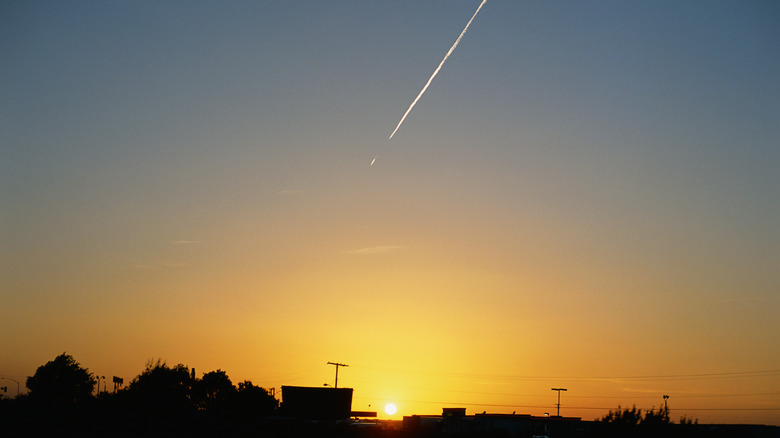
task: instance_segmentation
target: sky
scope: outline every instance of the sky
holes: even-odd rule
[[[97,375],[134,378],[150,359],[184,364],[202,373],[222,368],[235,383],[246,379],[268,388],[335,385],[333,361],[350,365],[339,370],[339,387],[354,387],[353,410],[380,410],[380,419],[441,412],[442,407],[466,407],[468,412],[554,414],[558,387],[562,387],[561,415],[595,419],[618,407],[658,408],[667,394],[673,421],[684,415],[706,423],[780,424],[780,31],[780,5],[773,1],[488,1],[428,89],[391,140],[387,139],[479,5],[478,0],[221,2],[3,1],[0,13],[0,375],[20,381],[64,351]],[[399,407],[392,417],[381,412],[391,402]]]

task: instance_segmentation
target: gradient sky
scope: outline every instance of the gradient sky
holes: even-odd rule
[[[381,1],[277,1],[273,2],[116,1],[96,2],[2,2],[0,15],[0,374],[21,380],[65,350],[95,374],[133,379],[150,358],[185,364],[201,373],[221,368],[236,382],[247,379],[266,387],[333,384],[333,361],[346,363],[338,384],[355,388],[354,409],[373,410],[395,401],[401,415],[440,413],[442,407],[467,407],[467,412],[554,413],[555,387],[564,387],[561,414],[593,419],[618,406],[658,407],[667,393],[674,421],[684,414],[704,422],[780,423],[780,5],[774,1],[488,1],[449,60],[390,142],[386,139],[478,6],[479,0]]]

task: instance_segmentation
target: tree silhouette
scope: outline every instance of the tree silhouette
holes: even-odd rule
[[[616,411],[610,410],[607,414],[598,421],[627,426],[636,426],[642,422],[642,411],[634,406],[630,409],[623,409],[619,405]]]
[[[36,369],[35,374],[27,379],[26,384],[29,390],[30,399],[55,407],[74,404],[90,398],[96,382],[93,376],[86,368],[82,368],[71,355],[64,353]]]
[[[252,382],[247,380],[238,384],[238,390],[237,394],[239,410],[245,415],[264,416],[271,415],[278,408],[278,400],[271,395],[267,390],[261,387],[253,385]]]
[[[208,410],[222,410],[228,407],[234,403],[236,396],[236,390],[226,372],[219,369],[204,374],[202,378],[195,383],[195,389],[194,393],[195,403],[198,408]]]
[[[179,364],[171,368],[159,359],[155,362],[149,361],[146,366],[145,370],[130,383],[128,390],[129,395],[133,402],[139,409],[148,413],[163,414],[181,413],[193,407],[191,397],[193,382],[189,369],[185,365]]]
[[[662,407],[657,411],[651,408],[648,412],[647,410],[641,423],[645,425],[652,426],[656,426],[670,423],[669,414],[668,408]]]
[[[654,407],[644,412],[634,406],[630,409],[622,409],[619,405],[616,411],[611,411],[596,422],[601,424],[596,429],[599,435],[607,437],[615,437],[632,436],[639,437],[676,436],[691,436],[693,425],[699,423],[684,417],[681,420],[680,425],[676,425],[670,420],[668,408],[665,404],[656,411]]]

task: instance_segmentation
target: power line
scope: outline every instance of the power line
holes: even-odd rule
[[[398,399],[394,401],[405,403],[414,403],[429,404],[448,405],[469,406],[492,407],[521,408],[532,408],[547,409],[550,405],[534,405],[512,404],[480,403],[476,403],[433,401],[411,400]],[[699,411],[780,411],[780,407],[735,408],[697,408],[675,407],[674,412]],[[579,410],[600,410],[607,411],[616,409],[616,407],[576,406],[570,406],[566,409]],[[359,399],[374,399],[371,397],[362,396],[354,398]]]
[[[780,407],[775,407],[773,408],[675,408],[674,411],[780,411]]]
[[[397,384],[393,384],[392,388],[402,388],[416,390],[469,394],[486,395],[509,397],[540,398],[545,398],[556,397],[555,395],[545,394],[532,394],[522,393],[500,392],[474,391],[459,389],[428,387]],[[736,393],[714,394],[699,394],[679,395],[675,394],[675,399],[684,398],[708,398],[731,397],[767,396],[776,395],[780,395],[780,392],[764,392],[760,393]],[[659,395],[635,395],[629,393],[622,395],[612,395],[608,396],[602,395],[567,395],[568,398],[587,399],[657,399]],[[354,383],[373,384],[377,382],[357,379]]]
[[[726,394],[710,394],[688,395],[675,395],[675,399],[684,398],[708,398],[731,397],[765,396],[772,395],[780,395],[780,392],[766,392],[762,393],[748,393]],[[657,395],[649,396],[636,396],[632,395],[612,396],[588,395],[570,395],[569,398],[601,399],[625,399],[629,398],[634,399],[656,399]],[[547,397],[547,395],[538,395],[534,397]],[[533,397],[532,395],[527,397]]]
[[[780,370],[767,370],[765,371],[755,371],[733,372],[666,375],[647,375],[643,376],[639,375],[629,376],[594,376],[590,377],[584,376],[572,377],[550,376],[484,376],[474,375],[483,378],[487,378],[509,380],[548,380],[571,381],[614,381],[637,380],[643,381],[650,380],[689,380],[693,379],[698,380],[702,379],[733,378],[768,377],[769,376],[780,375]]]
[[[360,367],[366,369],[372,369],[378,371],[397,373],[426,374],[430,374],[459,377],[501,380],[532,380],[587,381],[618,380],[663,380],[696,379],[735,378],[765,377],[769,376],[780,375],[780,369],[741,371],[710,373],[677,374],[657,375],[639,375],[617,376],[533,376],[511,375],[497,375],[432,371],[410,370],[391,370],[379,368],[367,367]]]

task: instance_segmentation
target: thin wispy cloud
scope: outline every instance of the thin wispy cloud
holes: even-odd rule
[[[303,193],[303,190],[291,189],[287,189],[285,190],[281,190],[277,192],[278,195],[283,196],[291,196],[301,194]]]
[[[344,253],[355,255],[365,255],[382,254],[394,251],[401,248],[400,246],[373,246],[375,247],[370,247],[353,250],[347,251]]]
[[[150,270],[157,270],[168,269],[181,268],[187,265],[183,263],[164,263],[162,264],[139,264],[133,265],[133,269]]]
[[[747,296],[732,297],[714,300],[713,301],[724,303],[746,303],[753,302],[772,301],[776,301],[780,300],[780,296],[769,296],[749,295],[745,295]]]

